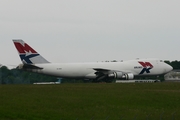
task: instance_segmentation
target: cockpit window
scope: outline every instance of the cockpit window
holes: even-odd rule
[[[165,62],[162,60],[160,60],[160,62]]]

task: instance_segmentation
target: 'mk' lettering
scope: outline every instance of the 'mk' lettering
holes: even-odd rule
[[[149,62],[139,62],[144,68],[142,70],[139,74],[143,74],[144,72],[149,73],[150,73],[150,69],[154,68],[153,67],[153,65]]]

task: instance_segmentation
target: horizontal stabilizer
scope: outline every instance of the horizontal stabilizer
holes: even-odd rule
[[[32,69],[43,69],[43,68],[30,64],[20,64],[20,65],[16,67],[19,69],[25,69],[23,70]]]

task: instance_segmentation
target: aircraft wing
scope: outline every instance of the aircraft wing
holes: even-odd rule
[[[126,71],[120,71],[107,69],[99,68],[93,68],[96,72],[95,73],[97,77],[96,78],[97,80],[101,80],[109,77],[114,76],[115,72],[117,75],[117,73],[122,74],[122,75],[127,73],[127,74],[132,72],[126,72],[128,71],[124,72]]]
[[[113,70],[100,68],[93,68],[95,71],[100,72],[104,74],[110,74],[114,72],[118,72],[127,73],[132,73],[129,71],[125,71],[127,72],[123,71]]]

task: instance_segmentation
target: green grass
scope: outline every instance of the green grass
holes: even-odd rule
[[[143,120],[147,119],[152,120],[172,120],[180,118],[180,83],[175,83],[141,83],[119,84],[112,83],[110,84],[72,84],[46,85],[0,85],[0,119],[7,120],[11,120],[15,119],[22,120],[76,120],[107,120]]]

